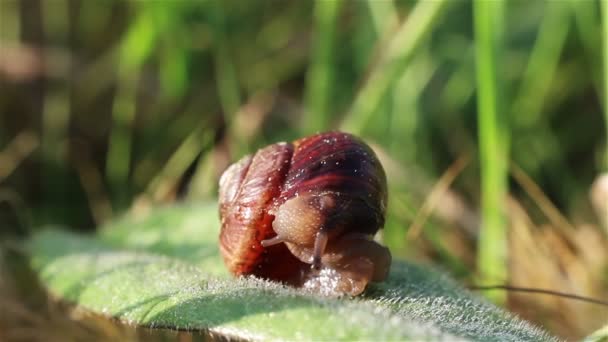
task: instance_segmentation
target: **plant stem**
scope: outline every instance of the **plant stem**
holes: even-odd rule
[[[601,1],[602,22],[603,48],[603,98],[604,112],[605,134],[605,146],[604,165],[603,167],[605,172],[608,172],[608,3],[605,1]],[[608,201],[604,207],[604,218],[605,225],[608,225]]]
[[[502,44],[504,9],[504,1],[495,1],[475,0],[473,4],[476,51],[478,120],[481,178],[481,225],[478,243],[478,264],[479,280],[481,284],[502,283],[508,279],[507,262],[507,227],[504,210],[508,187],[507,181],[508,171],[508,127],[502,105],[502,92],[500,78],[498,74],[500,63],[498,59],[502,54]],[[498,303],[505,303],[505,293],[492,293],[491,299]]]
[[[605,154],[604,167],[607,172],[608,170],[608,3],[605,1],[601,1],[602,22],[603,42],[603,80],[604,84],[603,91],[604,118],[606,135]],[[607,216],[608,214],[608,207],[607,209]]]

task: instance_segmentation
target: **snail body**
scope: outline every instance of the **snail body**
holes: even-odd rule
[[[254,154],[244,157],[226,170],[220,180],[220,215],[221,219],[220,248],[225,264],[234,275],[253,275],[311,289],[321,293],[357,295],[362,292],[370,281],[382,281],[387,277],[391,259],[389,250],[372,240],[374,235],[384,224],[387,198],[386,177],[383,168],[372,150],[361,140],[349,134],[337,132],[329,132],[306,137],[290,143],[276,143],[261,149]]]

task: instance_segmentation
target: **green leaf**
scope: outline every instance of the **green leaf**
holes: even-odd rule
[[[325,298],[252,277],[234,279],[225,270],[217,247],[218,225],[216,204],[192,204],[160,209],[142,217],[126,217],[103,228],[97,237],[79,235],[55,229],[42,230],[29,240],[32,266],[43,283],[53,295],[76,304],[83,308],[131,323],[144,326],[194,330],[205,329],[224,336],[258,340],[310,340],[335,339],[393,340],[448,339],[518,341],[555,340],[544,332],[463,290],[448,278],[426,267],[404,262],[394,262],[389,281],[373,285],[362,297],[337,299]]]
[[[583,342],[608,342],[608,325],[606,325],[592,334],[583,339]]]

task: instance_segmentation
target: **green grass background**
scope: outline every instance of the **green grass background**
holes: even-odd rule
[[[264,145],[325,130],[340,129],[360,135],[378,150],[389,176],[389,210],[383,238],[395,256],[430,260],[461,280],[483,284],[508,282],[512,247],[506,243],[511,220],[506,207],[506,194],[517,200],[539,227],[552,222],[509,171],[512,164],[524,171],[570,225],[593,224],[601,237],[606,235],[588,197],[593,180],[608,167],[608,112],[603,107],[606,91],[606,25],[601,25],[606,6],[598,1],[346,1],[160,1],[6,0],[0,2],[0,228],[6,237],[24,235],[44,224],[60,224],[88,232],[126,211],[137,211],[179,199],[202,200],[216,198],[218,177],[229,163]],[[450,188],[458,199],[458,214],[451,215],[450,202],[435,200],[429,219],[419,220],[422,207],[440,177],[460,158],[468,161]],[[492,293],[491,300],[508,305],[505,293]],[[419,233],[407,232],[413,221],[420,225]],[[606,281],[596,284],[605,290]]]

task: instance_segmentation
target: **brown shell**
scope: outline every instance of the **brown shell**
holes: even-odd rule
[[[230,271],[237,275],[252,274],[271,279],[288,281],[294,264],[304,264],[291,255],[286,246],[280,245],[265,249],[259,244],[261,240],[269,238],[274,234],[271,225],[273,217],[268,212],[268,208],[279,194],[281,185],[287,172],[292,154],[292,146],[284,143],[277,143],[260,150],[253,156],[246,156],[226,170],[220,180],[220,193],[219,197],[221,222],[220,249],[225,263]]]
[[[289,169],[279,198],[275,205],[279,204],[299,194],[317,191],[331,191],[345,196],[348,200],[343,202],[350,208],[343,207],[344,215],[332,219],[347,220],[353,224],[345,224],[353,229],[349,232],[358,232],[366,234],[375,234],[384,224],[387,199],[386,174],[375,154],[367,144],[352,135],[338,132],[330,132],[315,135],[297,140],[293,143],[294,151]]]
[[[309,269],[309,265],[293,257],[283,243],[265,248],[259,242],[275,236],[272,226],[274,210],[291,198],[307,192],[332,192],[341,198],[341,210],[326,219],[328,227],[339,227],[353,233],[359,233],[372,236],[383,226],[387,199],[386,177],[383,168],[372,150],[361,140],[349,134],[338,132],[329,132],[306,137],[291,143],[279,143],[268,146],[258,151],[252,156],[246,156],[226,170],[220,181],[220,215],[221,219],[220,248],[226,265],[233,274],[240,275],[251,274],[271,279],[294,283],[302,272]]]

